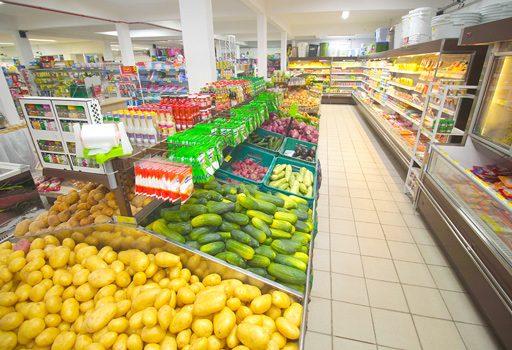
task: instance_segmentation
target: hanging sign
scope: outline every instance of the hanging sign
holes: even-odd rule
[[[121,66],[120,68],[120,72],[121,76],[126,77],[137,77],[138,73],[137,68],[137,66]]]

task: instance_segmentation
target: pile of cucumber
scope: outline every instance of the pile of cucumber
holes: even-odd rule
[[[260,192],[256,186],[244,184],[221,184],[214,180],[197,186],[191,198],[184,205],[161,209],[160,218],[147,225],[147,229],[221,259],[227,262],[300,291],[304,291],[309,255],[309,243],[312,238],[311,233],[313,229],[312,211],[308,206],[307,201],[297,196],[288,196],[281,193],[272,194]]]
[[[267,184],[271,187],[277,188],[281,190],[285,190],[295,194],[299,194],[308,197],[313,197],[314,175],[311,171],[304,167],[300,167],[299,171],[294,171],[290,164],[276,164],[270,177],[271,181]]]
[[[285,137],[281,137],[268,135],[262,137],[256,133],[253,133],[249,136],[248,141],[250,143],[256,145],[260,147],[276,151],[279,150],[283,142],[284,138]]]

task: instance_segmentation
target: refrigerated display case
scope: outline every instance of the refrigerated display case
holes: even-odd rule
[[[421,175],[420,188],[417,200],[418,210],[427,220],[440,245],[444,250],[476,303],[505,348],[512,349],[512,335],[509,328],[512,323],[512,159],[511,155],[512,135],[511,81],[512,67],[512,18],[465,28],[459,41],[459,45],[478,45],[484,48],[490,43],[484,68],[477,93],[477,101],[472,111],[471,123],[462,145],[433,144],[428,153],[426,164]],[[494,37],[498,35],[503,42],[492,43]]]

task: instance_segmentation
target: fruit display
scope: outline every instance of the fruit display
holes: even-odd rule
[[[290,121],[291,123],[291,118],[288,117],[284,118],[278,118],[276,114],[272,114],[267,121],[264,122],[261,126],[261,128],[266,130],[287,136],[289,128]]]
[[[268,186],[276,188],[290,192],[294,194],[299,194],[308,197],[313,197],[314,175],[311,171],[304,167],[296,168],[289,164],[282,164],[276,163],[276,164],[272,172]]]
[[[233,174],[256,181],[261,182],[267,173],[269,168],[259,165],[253,158],[248,158],[244,160],[239,160],[235,162],[231,165]]]
[[[216,181],[210,181],[201,188],[197,189],[185,205],[160,209],[160,218],[150,223],[146,228],[159,234],[221,259],[227,262],[300,291],[304,290],[308,262],[309,245],[313,228],[312,213],[305,200],[296,196],[288,196],[281,193],[271,194],[262,192],[254,185],[245,185],[221,184]],[[309,180],[311,175],[306,175],[305,169],[300,173]]]
[[[292,120],[288,134],[288,136],[297,139],[313,143],[318,143],[319,133],[318,129],[311,125],[306,124],[305,122],[301,122]]]
[[[208,273],[208,262],[198,255],[187,255],[186,251],[176,254],[165,251],[165,242],[133,228],[134,235],[128,235],[108,225],[98,225],[91,231],[70,231],[65,234],[49,235],[0,244],[1,289],[0,294],[0,345],[5,350],[34,348],[43,349],[211,349],[252,349],[256,350],[277,349],[293,350],[298,348],[296,341],[301,335],[303,306],[283,291],[263,289],[234,278],[223,278],[224,274]]]
[[[272,150],[277,151],[279,150],[283,142],[284,138],[282,137],[274,136],[270,135],[260,136],[260,135],[256,133],[252,133],[248,138],[248,142],[253,145]]]
[[[314,109],[319,107],[320,103],[320,98],[314,95],[307,89],[299,89],[297,90],[290,91],[287,97],[283,102],[283,107],[288,107],[295,103],[301,107],[310,108]]]

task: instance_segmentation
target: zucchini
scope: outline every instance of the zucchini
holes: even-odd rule
[[[247,264],[252,267],[267,267],[271,262],[269,258],[261,255],[255,254],[251,260],[247,261]]]
[[[196,202],[194,203],[196,204],[200,204],[205,205],[208,201],[208,199],[206,198],[197,198]]]
[[[297,216],[298,220],[306,221],[309,217],[307,211],[302,211],[297,209],[293,209],[291,212],[295,214]]]
[[[242,227],[242,230],[248,234],[253,238],[259,243],[263,243],[266,240],[267,236],[264,232],[253,226],[254,225],[249,224]]]
[[[220,231],[226,231],[231,232],[231,231],[236,229],[240,229],[240,225],[231,222],[223,221],[219,228]]]
[[[306,199],[293,195],[288,196],[298,204],[302,204],[307,205],[308,203]]]
[[[174,222],[183,222],[188,221],[190,217],[190,213],[187,211],[183,211],[177,210],[170,208],[162,208],[159,215],[167,221]]]
[[[152,225],[153,231],[166,237],[179,242],[181,243],[185,243],[185,239],[182,235],[175,231],[171,229],[161,221],[154,221]]]
[[[283,285],[285,285],[287,287],[300,292],[303,293],[305,292],[305,285],[300,285],[288,283],[283,283]]]
[[[211,242],[206,244],[205,244],[200,247],[200,251],[204,252],[211,255],[215,255],[224,251],[225,250],[225,246],[224,242]]]
[[[307,245],[309,241],[309,237],[305,236],[304,237],[304,233],[300,233],[298,234],[294,234],[291,236],[291,240],[295,241],[300,242],[301,245]]]
[[[302,246],[300,242],[293,241],[288,239],[275,239],[271,244],[272,249],[273,249],[278,253],[291,255],[295,253]]]
[[[232,239],[228,239],[226,242],[226,249],[231,252],[235,253],[241,257],[246,260],[251,260],[253,257],[255,253],[253,248],[248,245],[242,243]]]
[[[302,261],[307,264],[308,264],[309,258],[310,257],[306,254],[302,252],[297,252],[293,254],[293,258],[294,257]]]
[[[231,238],[231,233],[226,231],[219,231],[215,233],[219,234],[224,240]]]
[[[256,209],[265,213],[274,215],[273,214],[277,211],[277,206],[274,204],[270,202],[259,199],[254,199],[254,200],[256,204],[256,208],[247,208],[250,209]]]
[[[272,203],[278,207],[283,207],[284,205],[284,201],[283,199],[273,195],[257,191],[254,198],[259,199]]]
[[[185,235],[189,234],[192,230],[193,229],[190,223],[186,222],[182,222],[178,223],[171,223],[167,224],[167,227],[172,230],[180,234]]]
[[[270,224],[270,228],[273,228],[281,230],[292,233],[296,230],[295,229],[293,225],[287,221],[280,220],[274,219],[271,225]]]
[[[233,252],[229,251],[225,251],[219,253],[214,256],[231,264],[242,268],[246,268],[248,266],[247,265],[243,258],[237,254]]]
[[[213,242],[222,241],[222,237],[219,234],[215,233],[205,233],[198,238],[197,241],[202,245]]]
[[[222,222],[222,218],[220,215],[216,214],[202,214],[200,215],[195,217],[191,220],[191,224],[193,227],[214,226],[220,226]]]
[[[257,217],[269,225],[272,224],[273,220],[273,217],[264,213],[260,211],[254,210],[247,210],[246,214],[250,217],[252,218]]]
[[[209,201],[206,203],[206,207],[209,213],[217,214],[221,214],[229,212],[233,212],[235,209],[235,203],[230,202],[226,203],[227,202],[221,202]]]
[[[258,241],[256,241],[253,237],[246,233],[242,231],[238,230],[235,230],[231,231],[231,238],[237,241],[248,245],[254,248],[258,247],[259,245]]]
[[[293,224],[298,220],[298,216],[296,214],[292,213],[280,212],[279,211],[274,214],[274,218],[278,220],[280,220],[288,222],[291,224]]]
[[[259,255],[264,256],[270,259],[271,260],[275,259],[275,258],[277,254],[271,247],[264,245],[261,246],[255,249],[255,253]]]
[[[288,232],[277,229],[272,228],[270,229],[271,233],[271,237],[275,239],[278,239],[283,238],[288,239],[292,237],[292,234]]]
[[[201,246],[197,241],[186,241],[185,244],[190,247],[195,249],[199,250]]]
[[[188,211],[190,215],[190,217],[194,217],[202,214],[206,214],[208,211],[206,207],[206,206],[199,204],[195,204],[185,203],[187,204],[183,204],[180,208],[180,211]]]
[[[239,225],[247,225],[249,222],[249,218],[247,215],[240,213],[228,212],[223,215],[224,219],[230,222],[235,223]]]
[[[272,243],[273,239],[271,237],[267,237],[267,238],[263,243],[263,245],[271,246],[269,245]]]
[[[236,202],[237,198],[238,197],[234,194],[229,194],[231,193],[227,194],[226,193],[225,198],[228,200],[234,203]]]
[[[277,254],[276,258],[274,260],[275,263],[277,263],[293,267],[300,270],[304,272],[307,270],[307,264],[303,262],[303,261],[292,256],[281,254]]]
[[[283,199],[285,203],[284,204],[284,208],[287,209],[294,209],[298,207],[298,204],[288,196],[282,193],[278,192],[276,194],[278,197]]]
[[[273,277],[269,275],[266,269],[261,267],[250,267],[246,269],[248,271],[256,274],[262,277],[267,278],[272,278],[273,280]]]
[[[306,273],[300,270],[293,267],[276,263],[271,263],[267,268],[268,273],[273,276],[277,279],[283,282],[288,283],[299,285],[299,286],[305,284],[306,280]]]
[[[307,204],[302,203],[298,203],[300,204],[297,204],[297,209],[301,211],[308,212],[309,214],[309,210],[310,210]]]
[[[243,207],[249,210],[252,209],[257,209],[257,205],[255,199],[250,196],[249,196],[244,193],[241,193],[237,195],[237,203],[238,203]]]
[[[198,228],[191,229],[193,230],[189,233],[189,237],[190,239],[195,241],[196,240],[202,235],[207,233],[211,233],[213,231],[212,228],[208,227],[198,227]]]
[[[264,232],[267,236],[271,236],[272,233],[271,232],[267,224],[262,220],[258,217],[253,217],[251,220],[252,225],[258,229]]]
[[[309,233],[311,231],[309,227],[309,225],[305,224],[307,223],[301,220],[297,220],[294,226],[297,232],[298,231]]]

